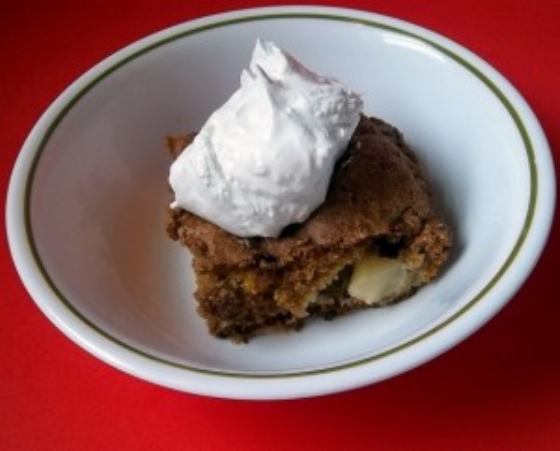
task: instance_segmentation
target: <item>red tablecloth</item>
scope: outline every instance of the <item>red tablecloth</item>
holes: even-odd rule
[[[137,450],[209,449],[278,450],[312,449],[469,450],[479,449],[560,450],[560,303],[553,282],[559,269],[560,251],[559,231],[557,223],[542,259],[524,287],[497,317],[464,343],[430,363],[391,380],[355,391],[312,399],[277,402],[246,402],[208,399],[161,388],[128,376],[89,355],[62,335],[39,311],[21,284],[11,261],[4,232],[0,246],[0,450]],[[124,0],[87,2],[11,0],[2,2],[0,9],[0,156],[0,190],[5,194],[10,172],[23,141],[37,119],[57,94],[89,67],[128,43],[158,30],[208,13],[273,3],[264,1],[223,0],[211,6],[187,0],[141,1]],[[544,1],[343,0],[336,4],[395,16],[429,28],[463,44],[495,66],[520,90],[537,114],[547,134],[556,157],[560,157],[560,2]]]

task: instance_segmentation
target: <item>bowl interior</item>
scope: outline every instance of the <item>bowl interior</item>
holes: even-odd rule
[[[44,274],[62,305],[89,327],[130,350],[183,366],[244,373],[296,372],[336,366],[392,351],[437,327],[470,304],[483,292],[513,253],[526,219],[531,187],[527,152],[517,125],[489,83],[472,71],[452,50],[446,52],[406,31],[377,24],[308,17],[276,18],[226,22],[202,29],[177,30],[136,49],[131,58],[118,57],[69,94],[67,107],[61,111],[38,147],[35,168],[30,176],[29,229]],[[406,302],[387,308],[371,310],[329,322],[313,321],[298,333],[259,337],[246,347],[211,338],[196,313],[192,293],[194,286],[188,253],[165,235],[165,213],[170,197],[166,181],[170,160],[164,148],[164,136],[198,129],[213,110],[225,101],[238,85],[240,71],[247,64],[257,36],[273,40],[316,71],[335,77],[364,95],[365,111],[395,124],[429,170],[439,203],[456,232],[456,248],[445,274]]]

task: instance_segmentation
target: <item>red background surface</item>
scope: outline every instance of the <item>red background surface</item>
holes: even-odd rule
[[[167,390],[130,377],[95,359],[64,337],[40,312],[24,289],[12,264],[4,232],[0,241],[0,450],[109,450],[239,449],[248,450],[349,449],[560,450],[560,307],[552,282],[559,267],[560,231],[556,222],[542,259],[524,287],[498,316],[465,342],[430,363],[388,381],[354,391],[313,399],[276,402],[246,402],[211,399]],[[271,4],[264,1],[222,1],[211,6],[185,0],[88,2],[19,0],[0,3],[0,192],[5,193],[13,164],[28,132],[50,102],[71,82],[91,66],[118,49],[152,32],[202,15],[230,9]],[[554,1],[404,1],[348,0],[330,5],[354,7],[395,16],[429,28],[463,44],[495,66],[521,91],[540,119],[558,162],[560,141],[560,9]],[[2,213],[6,201],[2,194]]]

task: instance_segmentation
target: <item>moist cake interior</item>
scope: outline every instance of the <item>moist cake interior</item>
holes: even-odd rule
[[[434,207],[426,173],[396,128],[378,119],[363,116],[346,151],[336,165],[325,202],[304,223],[287,226],[279,238],[240,238],[197,216],[179,208],[169,209],[167,228],[168,235],[188,248],[192,254],[197,286],[195,293],[199,313],[207,322],[209,330],[213,335],[238,341],[246,341],[256,334],[271,329],[291,330],[300,328],[308,317],[315,315],[329,319],[362,308],[386,305],[407,297],[436,276],[447,259],[451,242],[450,230]],[[195,134],[168,137],[167,145],[173,157],[177,157],[191,142]]]

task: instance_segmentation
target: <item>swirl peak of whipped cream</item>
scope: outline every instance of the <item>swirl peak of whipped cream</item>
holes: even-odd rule
[[[288,224],[304,222],[325,200],[334,165],[345,149],[359,121],[363,103],[359,96],[334,79],[313,73],[294,58],[271,42],[257,40],[249,68],[241,73],[241,87],[217,110],[211,115],[191,144],[171,166],[169,181],[176,198],[170,206],[189,211],[240,237],[277,237]]]

